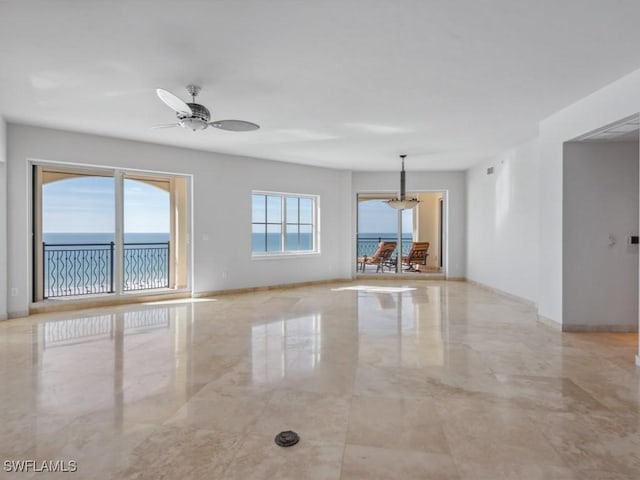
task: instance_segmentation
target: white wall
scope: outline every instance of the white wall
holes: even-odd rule
[[[538,308],[539,314],[558,323],[562,323],[563,264],[562,253],[562,223],[563,177],[562,172],[563,144],[581,135],[635,114],[640,111],[640,69],[630,74],[540,122],[540,155],[539,184],[540,214],[539,289]]]
[[[447,277],[452,278],[465,278],[466,259],[465,214],[466,207],[465,194],[465,172],[418,172],[406,171],[406,192],[435,191],[444,191],[446,204],[445,221],[445,226],[448,226],[445,242],[445,266]],[[399,189],[399,177],[397,173],[379,172],[353,172],[353,192],[351,200],[353,207],[352,215],[355,219],[356,198],[357,194],[370,192],[385,193],[397,193]],[[352,234],[352,246],[354,253],[356,248],[356,226],[354,221],[350,230]],[[351,262],[352,271],[355,275],[356,263],[354,255]]]
[[[13,316],[27,313],[30,302],[30,238],[29,159],[77,163],[193,175],[192,197],[193,205],[193,236],[194,262],[192,286],[194,293],[231,289],[351,277],[352,249],[350,236],[353,226],[351,209],[345,207],[352,201],[350,172],[205,152],[42,128],[9,124],[8,129],[8,246],[11,253],[8,264],[8,288],[18,288],[18,297],[9,297],[8,312]],[[321,255],[282,259],[251,260],[251,189],[320,195],[321,219]]]
[[[564,150],[563,191],[563,330],[578,331],[636,331],[638,327],[638,245],[626,245],[626,235],[638,235],[639,201],[639,165],[640,155],[638,143],[601,143],[575,142],[566,144]],[[610,242],[610,235],[616,243]]]
[[[6,171],[6,123],[0,116],[0,320],[7,319],[7,298],[8,294],[7,277],[7,221],[6,217],[7,211],[7,194]]]
[[[534,302],[538,299],[538,200],[538,143],[535,139],[467,171],[467,275],[469,279]],[[487,167],[494,167],[494,174],[487,175]]]

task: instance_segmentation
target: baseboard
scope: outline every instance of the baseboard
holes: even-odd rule
[[[562,325],[562,332],[585,333],[638,333],[638,326],[636,325],[628,326],[630,325]]]
[[[530,300],[493,287],[474,280],[467,279],[466,281],[471,284],[492,292],[496,294],[510,299],[529,306],[533,308],[537,308],[537,304],[533,301]]]
[[[556,330],[569,333],[637,333],[638,330],[637,326],[620,325],[564,325],[556,321],[538,314],[538,320],[539,322],[551,327]]]
[[[459,277],[449,276],[445,276],[445,279],[449,281],[453,281],[468,282],[468,279],[465,277]]]
[[[362,273],[356,274],[355,279],[360,280],[383,280],[387,281],[402,280],[407,280],[407,279],[419,281],[437,281],[448,280],[443,273],[414,273],[416,272],[410,273],[406,272],[400,273],[377,273],[373,272],[371,273]]]
[[[6,314],[0,314],[0,321],[3,321],[8,319],[8,315]]]
[[[338,278],[334,279],[322,280],[282,284],[242,288],[236,289],[230,289],[210,291],[194,292],[192,295],[193,298],[201,298],[224,295],[256,292],[294,288],[334,283],[343,283],[352,281],[352,278]]]
[[[29,315],[29,311],[18,311],[14,312],[9,312],[7,316],[7,319],[11,319],[27,317]]]
[[[131,296],[129,295],[97,297],[81,299],[49,300],[32,304],[29,310],[25,316],[33,314],[61,312],[122,305],[144,303],[152,301],[173,300],[178,299],[191,298],[191,292],[172,292],[170,293],[163,293]]]
[[[544,316],[537,314],[537,321],[560,332],[561,330],[562,332],[562,325],[558,322],[554,320]]]

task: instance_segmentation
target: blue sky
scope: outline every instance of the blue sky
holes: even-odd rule
[[[298,204],[298,198],[294,196],[288,197],[285,198],[286,218],[288,223],[312,223],[313,213],[313,201],[309,198],[300,198]],[[267,195],[266,209],[267,221],[270,223],[276,223],[281,222],[283,213],[281,196]],[[265,194],[254,194],[252,197],[252,222],[258,223],[265,222]]]
[[[109,177],[78,177],[49,183],[43,186],[43,233],[112,233],[115,229],[115,208],[114,179]],[[168,192],[141,182],[125,179],[124,186],[125,218],[124,218],[125,233],[146,233],[169,232],[169,197]]]
[[[43,233],[112,233],[115,229],[115,221],[114,206],[115,202],[114,179],[110,177],[81,177],[48,183],[43,186]],[[125,233],[146,233],[169,232],[169,196],[167,192],[147,184],[125,178],[124,187],[125,213]],[[389,207],[383,200],[372,200],[358,203],[358,233],[394,233],[397,229],[397,211]],[[403,232],[412,232],[412,210],[405,210],[403,216]],[[277,203],[277,208],[269,208],[271,220],[278,216],[281,204]]]
[[[371,200],[358,203],[358,233],[393,233],[397,232],[397,210],[390,207],[385,201],[379,200]],[[403,213],[403,232],[412,233],[412,210],[405,210]]]

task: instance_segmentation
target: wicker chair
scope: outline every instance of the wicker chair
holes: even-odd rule
[[[378,248],[374,254],[371,257],[365,256],[358,258],[358,269],[364,272],[367,265],[377,265],[376,272],[384,271],[384,267],[391,268],[392,263],[391,260],[391,256],[397,245],[397,242],[390,242],[384,241],[379,243]]]
[[[413,242],[410,251],[408,255],[402,257],[402,264],[406,271],[419,271],[414,265],[426,265],[428,254],[429,242]]]

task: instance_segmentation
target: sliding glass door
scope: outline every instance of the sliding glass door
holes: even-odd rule
[[[103,294],[118,294],[156,289],[182,289],[187,287],[187,213],[186,178],[132,173],[119,170],[82,169],[47,165],[34,165],[33,173],[33,300],[38,301],[49,298]]]

